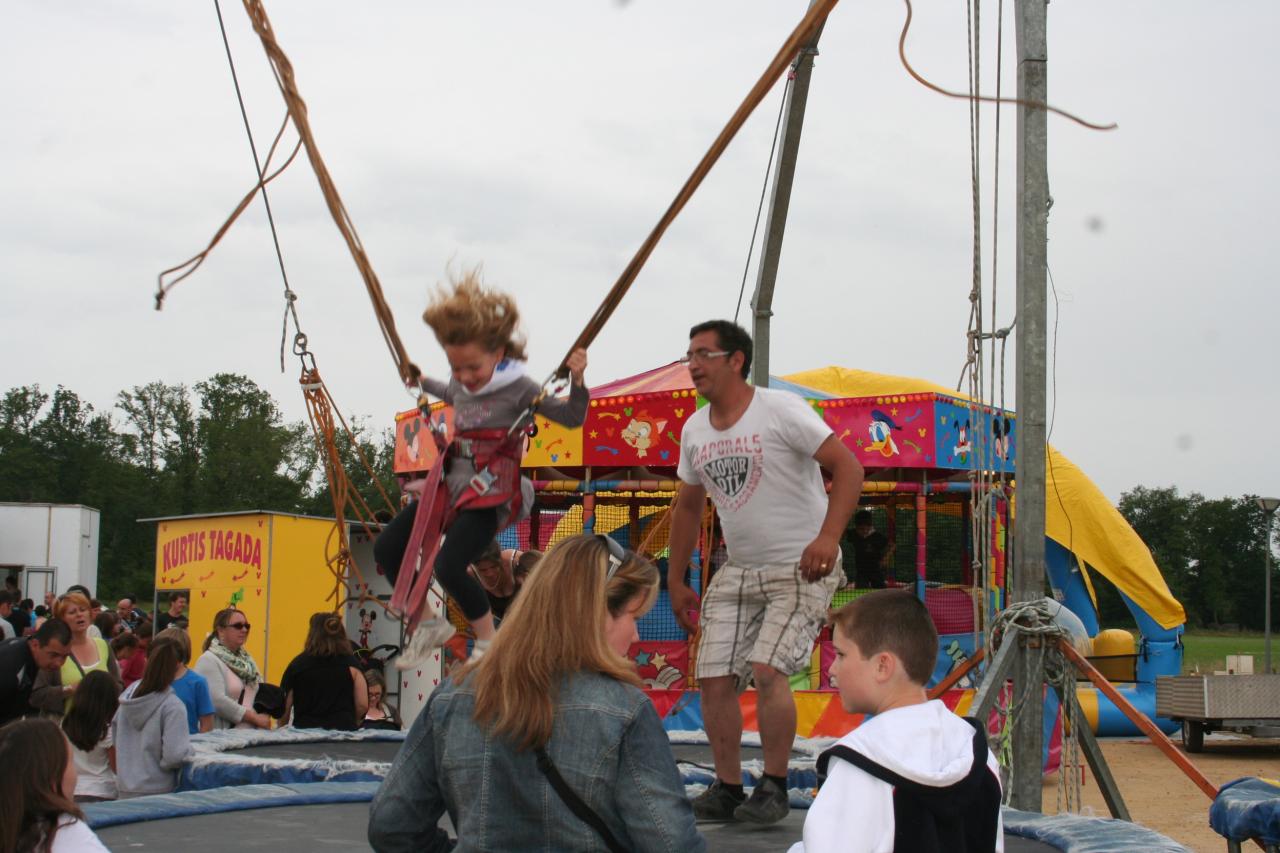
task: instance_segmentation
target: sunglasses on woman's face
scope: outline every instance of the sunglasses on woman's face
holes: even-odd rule
[[[229,623],[225,626],[227,629],[248,631],[252,626],[247,622],[236,622],[234,623]]]

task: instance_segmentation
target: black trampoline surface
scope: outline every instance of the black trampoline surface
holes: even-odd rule
[[[99,838],[112,851],[181,851],[185,853],[226,853],[230,851],[312,851],[316,850],[369,851],[366,834],[370,804],[364,802],[274,807],[149,821],[99,829]],[[699,824],[699,829],[707,840],[707,849],[716,853],[768,851],[784,853],[791,844],[800,840],[806,811],[794,809],[784,821],[764,828],[743,824]],[[1057,848],[1039,842],[1005,836],[1005,853],[1056,853]],[[450,829],[447,817],[441,823]]]
[[[228,757],[242,756],[257,758],[304,760],[369,761],[390,764],[398,753],[403,741],[322,741],[257,745],[223,752]]]

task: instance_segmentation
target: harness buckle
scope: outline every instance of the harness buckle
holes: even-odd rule
[[[483,496],[488,493],[498,477],[486,468],[477,472],[471,479],[468,486],[475,491],[478,496]]]

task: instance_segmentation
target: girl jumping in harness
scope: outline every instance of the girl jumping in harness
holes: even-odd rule
[[[584,383],[586,350],[576,349],[567,360],[571,381],[568,399],[543,396],[539,384],[526,374],[524,342],[517,332],[519,315],[512,297],[482,286],[478,270],[470,270],[435,294],[423,317],[445,352],[452,374],[448,383],[423,377],[420,389],[454,407],[454,439],[448,443],[435,434],[441,457],[427,477],[407,486],[419,496],[388,524],[374,544],[375,558],[396,588],[390,607],[403,615],[412,637],[396,666],[411,669],[454,634],[454,627],[427,604],[426,594],[431,578],[430,565],[444,590],[455,599],[474,630],[473,659],[484,654],[495,632],[494,620],[484,589],[466,570],[501,530],[527,516],[533,496],[532,484],[519,473],[528,422],[512,429],[518,418],[536,401],[535,412],[550,420],[573,428],[584,423],[590,397]]]

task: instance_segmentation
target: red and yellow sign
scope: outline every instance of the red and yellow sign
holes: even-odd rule
[[[173,590],[183,590],[190,596],[187,614],[194,655],[198,657],[205,638],[209,635],[217,612],[230,606],[241,610],[252,627],[246,645],[268,681],[277,683],[289,661],[302,650],[310,616],[316,612],[333,610],[334,579],[326,564],[325,549],[334,525],[331,520],[270,513],[248,513],[161,520],[157,528],[156,588],[162,608]]]

